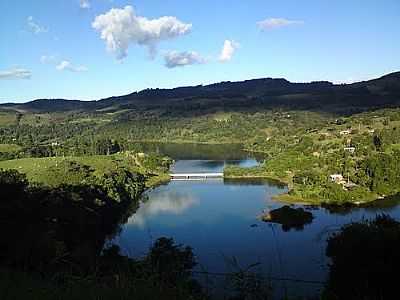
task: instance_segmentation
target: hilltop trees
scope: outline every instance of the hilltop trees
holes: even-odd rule
[[[400,150],[395,149],[392,154],[381,153],[377,153],[367,158],[361,165],[361,169],[367,175],[367,179],[364,183],[373,191],[382,194],[388,194],[393,192],[393,189],[400,188]]]

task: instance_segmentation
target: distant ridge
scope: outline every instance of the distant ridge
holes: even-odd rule
[[[24,103],[8,103],[0,105],[0,109],[41,112],[62,111],[84,111],[110,109],[121,109],[150,108],[156,106],[163,106],[174,105],[179,102],[190,103],[207,102],[207,107],[218,106],[240,105],[272,107],[285,107],[293,109],[317,109],[322,106],[334,109],[356,108],[361,109],[389,106],[400,106],[400,72],[395,72],[376,79],[349,84],[336,84],[326,81],[318,81],[306,83],[294,83],[282,78],[263,78],[234,82],[228,81],[206,85],[180,87],[169,89],[147,89],[126,95],[111,97],[99,100],[89,101],[58,99],[39,99]]]

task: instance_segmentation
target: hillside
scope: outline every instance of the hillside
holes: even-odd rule
[[[373,108],[391,107],[400,105],[400,72],[389,74],[377,79],[345,85],[336,85],[329,82],[293,83],[283,79],[276,79],[268,78],[248,80],[239,82],[224,82],[202,86],[179,87],[172,89],[148,89],[122,96],[108,98],[95,101],[87,101],[56,99],[40,99],[21,104],[8,103],[0,105],[0,110],[38,113],[78,111],[91,112],[114,111],[130,109],[137,109],[144,110],[148,109],[173,108],[180,111],[184,106],[185,110],[194,110],[204,112],[211,110],[220,109],[240,110],[248,107],[277,108],[323,111],[342,113],[351,113]]]
[[[48,171],[49,163],[57,162],[64,157],[74,157],[77,162],[83,160],[91,167],[91,157],[106,157],[119,152],[141,153],[139,142],[234,144],[249,151],[260,153],[265,163],[254,169],[227,168],[225,175],[229,177],[269,177],[289,183],[290,192],[284,200],[315,202],[328,201],[341,202],[345,201],[362,202],[400,193],[400,167],[398,163],[400,155],[400,73],[394,73],[373,80],[346,85],[335,85],[328,82],[292,83],[284,79],[259,79],[240,82],[226,82],[204,86],[146,90],[128,95],[95,101],[39,100],[22,104],[5,104],[0,107],[0,161],[0,168],[11,168],[17,166],[32,179],[39,179],[43,170],[34,165],[40,163]],[[332,182],[330,177],[333,173],[340,176],[338,182]],[[102,158],[102,164],[111,162]],[[150,160],[149,165],[157,163]]]

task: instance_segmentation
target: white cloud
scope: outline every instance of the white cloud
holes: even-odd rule
[[[65,61],[61,61],[56,67],[57,70],[62,71],[80,72],[84,72],[88,70],[88,68],[84,66],[79,66],[73,65],[70,61],[64,60]]]
[[[84,9],[89,9],[91,7],[90,2],[89,0],[80,0],[79,3],[81,8]]]
[[[42,26],[35,22],[32,16],[29,16],[27,19],[27,23],[29,30],[35,34],[45,33],[48,32],[48,29]]]
[[[115,54],[116,58],[120,60],[126,57],[128,53],[129,44],[135,44],[147,47],[151,56],[154,56],[157,46],[160,41],[175,38],[191,32],[192,24],[183,23],[175,17],[170,16],[166,16],[155,19],[148,19],[144,17],[136,15],[132,6],[127,6],[122,9],[112,9],[106,13],[96,17],[92,24],[93,28],[101,33],[101,38],[105,41],[107,49]]]
[[[0,71],[0,79],[30,79],[31,77],[31,71],[21,68],[15,68],[8,70]]]
[[[42,55],[40,58],[40,62],[43,64],[51,64],[56,63],[56,57],[53,55]]]
[[[304,24],[304,21],[296,20],[290,20],[283,18],[268,18],[266,19],[261,21],[257,23],[258,27],[262,30],[269,30],[276,29],[293,25],[300,25]]]
[[[239,47],[240,46],[239,43],[236,42],[232,40],[225,40],[224,43],[221,53],[219,57],[219,61],[222,62],[226,62],[231,60],[235,52]]]
[[[72,64],[69,60],[61,60],[56,57],[58,56],[52,55],[43,55],[40,57],[40,61],[42,64],[46,64],[55,65],[55,68],[60,71],[80,72],[84,72],[88,71],[88,68],[84,66],[80,65],[76,65]]]
[[[179,52],[175,51],[169,51],[164,57],[165,62],[165,66],[168,68],[182,67],[187,65],[200,64],[206,63],[206,60],[200,55],[196,52],[192,51]]]

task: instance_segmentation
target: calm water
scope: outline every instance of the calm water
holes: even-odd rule
[[[374,216],[378,213],[386,213],[396,217],[400,217],[400,206],[396,203],[387,202],[379,207],[361,208],[338,213],[334,213],[322,208],[312,209],[315,218],[313,222],[300,230],[283,231],[280,225],[262,222],[258,218],[263,211],[283,206],[272,199],[272,196],[286,191],[286,187],[263,181],[226,181],[215,179],[206,181],[173,181],[168,184],[147,192],[139,209],[124,226],[120,235],[114,240],[126,254],[135,257],[144,255],[153,241],[160,237],[173,237],[176,242],[191,246],[200,264],[197,270],[205,270],[209,272],[222,272],[237,271],[232,262],[234,257],[242,269],[254,263],[261,263],[255,270],[269,276],[324,281],[327,273],[327,259],[325,255],[326,237],[343,224]],[[173,172],[220,172],[228,161],[220,160],[195,160],[178,160],[173,167]],[[273,281],[274,291],[280,296],[285,291],[292,295],[316,295],[321,287],[316,284]],[[246,166],[254,166],[257,161],[248,157],[230,157],[228,162]],[[216,276],[206,285],[211,289],[215,284],[221,288],[225,283]],[[200,280],[204,283],[204,276],[198,275]]]

